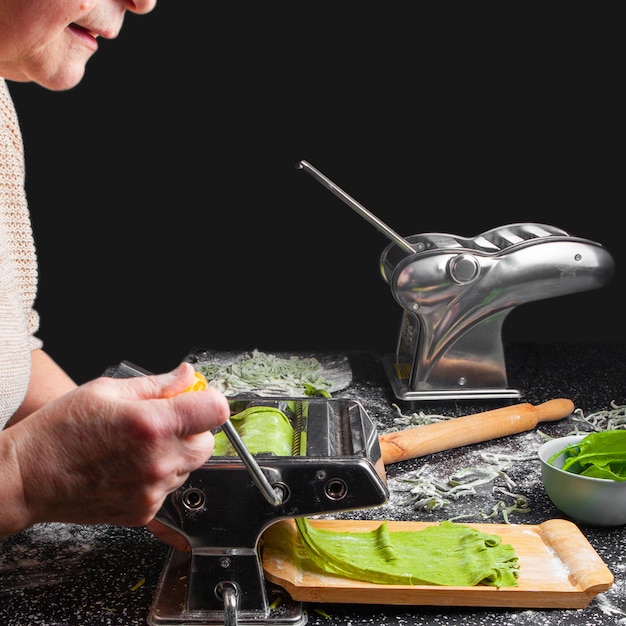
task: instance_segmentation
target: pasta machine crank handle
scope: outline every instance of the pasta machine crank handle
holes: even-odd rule
[[[306,161],[302,160],[296,165],[297,169],[302,169],[308,173],[340,199],[358,213],[398,246],[411,254],[421,250],[420,244],[416,247],[410,243],[378,218],[367,209]]]
[[[235,428],[229,419],[221,426],[225,434],[245,465],[253,480],[267,501],[273,506],[279,506],[282,502],[283,496],[279,489],[274,489],[260,467],[256,460],[244,444]]]

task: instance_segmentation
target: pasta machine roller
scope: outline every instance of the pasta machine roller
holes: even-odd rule
[[[517,306],[533,301],[601,287],[613,277],[614,259],[601,244],[572,235],[561,229],[541,223],[515,223],[492,229],[472,238],[437,232],[402,237],[307,162],[302,160],[297,166],[311,175],[393,241],[384,250],[380,259],[380,270],[396,301],[404,308],[395,353],[384,356],[384,365],[395,395],[400,400],[432,400],[510,398],[521,396],[520,390],[509,388],[502,339],[502,328],[507,315]]]
[[[182,626],[209,624],[276,624],[294,626],[306,624],[307,618],[301,603],[294,603],[285,592],[264,580],[260,550],[261,534],[272,524],[282,519],[374,507],[385,503],[389,496],[376,426],[361,404],[353,400],[314,398],[255,398],[250,399],[229,398],[232,415],[254,406],[272,407],[280,410],[289,418],[294,430],[291,456],[250,455],[244,447],[239,457],[212,457],[191,474],[183,486],[169,495],[155,518],[187,539],[190,552],[170,549],[158,585],[148,619],[150,626]],[[126,361],[105,374],[115,377],[146,375],[147,371]],[[260,472],[276,495],[273,499],[259,487],[256,472]]]

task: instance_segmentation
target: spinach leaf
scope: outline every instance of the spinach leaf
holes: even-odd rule
[[[562,470],[590,477],[621,481],[626,481],[626,430],[608,430],[603,432],[592,433],[588,435],[578,443],[569,445],[555,454],[547,461],[554,465],[554,460],[562,455],[566,455]]]

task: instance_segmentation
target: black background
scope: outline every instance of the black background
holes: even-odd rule
[[[394,350],[402,311],[379,272],[379,257],[389,240],[295,165],[305,158],[402,236],[439,231],[468,237],[514,222],[543,222],[605,245],[616,261],[616,277],[604,288],[521,305],[507,317],[504,342],[625,342],[621,300],[624,270],[623,235],[623,125],[618,111],[621,75],[617,41],[599,30],[598,16],[581,15],[575,29],[563,17],[491,15],[488,20],[455,13],[437,16],[357,5],[339,12],[332,4],[232,5],[162,0],[149,16],[129,16],[117,41],[102,41],[79,87],[54,94],[35,85],[11,83],[25,139],[28,194],[40,263],[41,336],[48,351],[81,383],[126,358],[158,373],[174,366],[194,347],[228,350],[371,350],[383,353]]]

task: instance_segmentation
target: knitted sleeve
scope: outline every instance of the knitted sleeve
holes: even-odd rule
[[[37,260],[24,186],[24,156],[22,139],[16,112],[5,81],[0,78],[0,429],[20,405],[25,395],[29,383],[31,350],[42,347],[42,341],[34,335],[39,329],[39,317],[34,305],[37,289]]]

